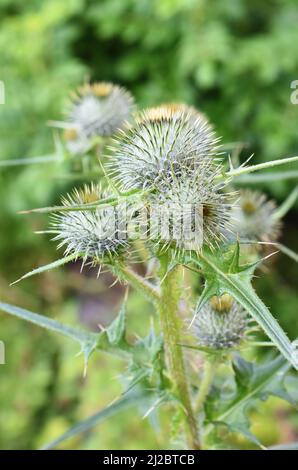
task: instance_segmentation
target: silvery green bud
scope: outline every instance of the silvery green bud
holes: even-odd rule
[[[236,303],[230,295],[226,294],[220,297],[214,297],[196,312],[196,317],[192,326],[194,334],[200,346],[206,347],[217,350],[234,348],[238,346],[244,338],[248,325],[248,321],[246,313],[241,306]]]
[[[115,257],[119,256],[123,251],[128,249],[129,245],[127,238],[126,227],[126,215],[120,206],[101,209],[99,206],[96,210],[72,211],[66,211],[54,215],[52,225],[57,234],[53,240],[60,241],[58,248],[65,247],[65,256],[72,253],[85,262],[88,258],[93,266],[95,265],[110,261]],[[92,184],[79,190],[74,190],[72,194],[63,199],[63,205],[68,206],[92,203],[108,196],[103,192],[99,186]]]
[[[125,122],[130,118],[134,105],[134,101],[130,93],[123,88],[114,84],[105,82],[90,84],[86,84],[78,88],[73,95],[67,111],[67,120],[73,127],[78,136],[73,141],[85,141],[97,136],[110,136],[123,127]]]

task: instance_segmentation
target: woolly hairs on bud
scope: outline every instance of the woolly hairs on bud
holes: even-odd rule
[[[180,238],[176,240],[176,247],[183,250],[190,249],[197,250],[201,249],[203,244],[211,248],[218,244],[226,238],[226,234],[230,232],[231,228],[230,218],[232,194],[225,192],[224,183],[216,183],[215,178],[219,170],[210,161],[206,161],[193,170],[191,176],[186,169],[182,171],[178,179],[173,172],[168,172],[172,177],[165,180],[161,179],[156,186],[156,191],[148,196],[149,206],[152,205],[167,209],[166,214],[170,225],[176,224],[177,232]],[[173,235],[173,231],[170,226],[169,233]]]
[[[177,178],[183,169],[191,169],[208,161],[216,162],[218,154],[218,141],[211,126],[204,117],[200,116],[194,119],[194,114],[184,109],[168,108],[162,106],[158,108],[153,108],[146,111],[139,116],[134,126],[127,127],[125,131],[120,132],[116,137],[116,148],[113,149],[114,153],[110,163],[111,175],[113,175],[124,191],[137,188],[154,188],[160,179],[167,179],[174,170]]]
[[[196,317],[193,323],[192,327],[194,335],[200,345],[206,347],[214,349],[227,349],[237,347],[244,337],[247,329],[248,322],[247,315],[243,308],[236,303],[230,296],[223,296],[222,302],[216,298],[212,299],[196,312]],[[229,297],[228,299],[224,297]]]
[[[267,199],[267,196],[259,191],[255,191],[246,189],[239,192],[239,198],[233,210],[234,227],[233,228],[234,232],[239,234],[240,238],[249,240],[270,241],[274,241],[278,239],[281,231],[281,222],[273,216],[276,209],[276,205],[274,201]]]
[[[126,121],[130,118],[134,105],[134,100],[131,94],[122,87],[105,82],[90,84],[79,87],[77,91],[73,94],[71,102],[68,107],[67,116],[67,121],[71,123],[81,139],[89,139],[95,136],[110,136],[123,126]]]
[[[52,226],[58,233],[53,239],[60,242],[57,248],[65,247],[65,255],[73,253],[84,260],[90,259],[92,264],[95,265],[110,260],[128,248],[129,244],[127,240],[126,231],[126,222],[121,206],[114,208],[114,207],[89,211],[71,211],[58,213],[52,217]],[[64,206],[70,206],[76,204],[83,204],[93,202],[102,198],[106,197],[99,186],[92,184],[80,190],[74,190],[74,192],[62,201]]]

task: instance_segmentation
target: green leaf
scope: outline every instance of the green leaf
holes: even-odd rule
[[[87,363],[90,355],[98,346],[99,335],[83,331],[79,329],[65,325],[57,321],[42,315],[37,314],[19,307],[0,302],[0,310],[32,323],[36,325],[63,335],[79,343],[85,360],[85,367]]]
[[[9,285],[13,285],[25,279],[35,275],[38,274],[45,272],[65,264],[76,259],[79,256],[76,254],[72,254],[65,257],[48,264],[41,267],[35,269],[27,273],[17,280]]]
[[[206,278],[204,287],[203,291],[200,296],[197,304],[196,307],[195,311],[198,312],[212,296],[214,296],[218,294],[220,287],[218,283],[215,278],[210,279]],[[191,327],[196,317],[196,315],[195,314],[190,324],[190,328]]]
[[[149,392],[139,391],[141,392],[136,392],[125,395],[104,409],[77,424],[59,437],[44,446],[43,446],[41,450],[48,450],[53,448],[64,441],[74,436],[85,432],[94,427],[98,424],[111,417],[123,410],[139,405],[147,401],[150,396]]]
[[[204,266],[207,280],[212,283],[216,277],[220,287],[220,294],[224,291],[228,293],[234,297],[236,301],[240,303],[262,328],[274,344],[291,364],[298,370],[298,366],[292,345],[287,336],[276,320],[265,305],[257,295],[251,284],[251,277],[254,264],[245,269],[239,267],[240,273],[229,273],[229,266],[223,258],[223,253],[220,258],[210,254],[205,253],[200,255],[200,259],[196,260],[199,264]]]
[[[223,425],[228,426],[229,430],[235,432],[240,432],[257,445],[261,445],[255,436],[252,435],[249,429],[250,425],[248,417],[249,412],[256,404],[258,400],[266,400],[269,395],[276,395],[293,403],[292,399],[285,389],[282,397],[280,392],[283,387],[285,376],[291,366],[280,356],[272,360],[261,364],[249,363],[236,354],[233,361],[234,377],[234,385],[230,387],[229,393],[223,394],[222,390],[228,388],[222,383],[218,383],[207,399],[206,406],[208,427],[207,434],[212,432],[211,422],[214,426]]]
[[[106,331],[110,344],[115,345],[121,345],[124,341],[125,343],[126,327],[126,303],[123,303],[123,304],[117,317],[107,329]]]

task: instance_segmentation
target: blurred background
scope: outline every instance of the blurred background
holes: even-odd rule
[[[50,119],[63,119],[63,108],[70,91],[86,79],[112,81],[125,86],[132,92],[141,107],[168,101],[182,101],[195,106],[207,114],[224,141],[245,143],[241,156],[242,160],[254,152],[254,163],[296,155],[298,150],[298,106],[291,103],[291,82],[298,79],[298,13],[296,0],[216,0],[212,2],[205,0],[46,0],[0,0],[0,79],[5,83],[5,104],[0,105],[0,161],[52,154],[54,150],[53,133],[46,123]],[[71,425],[97,411],[110,402],[121,390],[118,378],[125,368],[121,360],[98,354],[91,357],[87,378],[83,379],[83,364],[75,345],[23,322],[0,313],[0,340],[5,341],[7,364],[0,367],[0,449],[35,449],[68,429]],[[99,284],[87,268],[81,276],[76,264],[37,276],[14,287],[8,284],[33,268],[57,259],[56,247],[47,236],[32,234],[47,227],[48,218],[40,215],[20,216],[16,211],[58,203],[60,195],[70,190],[76,182],[64,178],[56,164],[0,167],[0,299],[69,323],[97,329],[97,324],[110,324],[123,297],[123,288],[119,286],[102,293],[114,280],[107,277]],[[133,449],[157,449],[166,446],[167,438],[161,430],[153,431],[149,422],[129,412],[123,412],[87,434],[66,442],[62,448]],[[297,264],[279,253],[270,267],[257,281],[256,289],[293,340],[298,334]],[[272,399],[260,407],[255,417],[255,432],[266,446],[298,438],[298,419],[290,408],[281,401]],[[134,292],[129,299],[129,325],[140,334],[146,333],[150,308]],[[282,242],[298,252],[297,204],[285,218]],[[292,180],[258,184],[252,187],[264,190],[280,203],[298,182]],[[252,445],[242,440],[242,448]]]

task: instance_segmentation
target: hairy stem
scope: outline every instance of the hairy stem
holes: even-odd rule
[[[117,264],[114,269],[121,279],[123,279],[129,283],[129,284],[143,295],[150,301],[154,303],[158,302],[160,298],[160,294],[157,288],[129,267],[122,264]]]
[[[268,168],[289,163],[294,163],[292,162],[298,161],[298,156],[293,156],[295,157],[292,157],[266,162],[249,166],[240,166],[239,168],[233,169],[227,172],[226,175],[229,177],[235,177],[244,174],[250,173],[264,169]]]
[[[180,291],[177,278],[179,275],[178,266],[168,272],[168,255],[166,254],[160,257],[160,267],[161,289],[160,300],[158,304],[158,309],[160,316],[161,327],[163,334],[166,360],[170,375],[175,385],[178,396],[183,406],[185,414],[185,427],[187,438],[188,447],[191,449],[199,449],[199,444],[197,424],[192,407],[189,387],[186,374],[183,353],[180,343],[180,323],[177,314]]]
[[[194,409],[195,413],[198,414],[202,409],[206,398],[209,392],[214,376],[216,370],[216,366],[215,362],[208,359],[206,359],[204,366],[204,371],[202,380],[196,399],[195,398]]]

